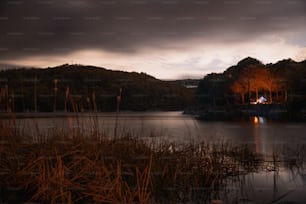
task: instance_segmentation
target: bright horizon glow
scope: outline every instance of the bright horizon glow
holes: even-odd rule
[[[219,73],[224,71],[229,67],[237,64],[237,62],[248,56],[253,57],[261,61],[265,64],[270,63],[274,63],[280,60],[291,58],[297,61],[305,60],[306,54],[306,47],[291,44],[285,41],[285,39],[274,35],[263,38],[258,38],[250,42],[219,44],[202,44],[200,39],[191,41],[181,42],[180,45],[174,48],[168,47],[161,49],[155,47],[137,50],[135,53],[120,53],[112,52],[96,49],[81,50],[61,55],[49,55],[36,56],[12,60],[0,61],[1,63],[10,64],[17,66],[34,67],[40,67],[44,68],[57,66],[63,64],[74,64],[91,65],[113,70],[144,72],[159,79],[166,79],[201,78],[207,74],[214,72]]]

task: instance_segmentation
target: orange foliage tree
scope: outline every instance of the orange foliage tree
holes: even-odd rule
[[[256,93],[256,99],[258,99],[260,93],[264,93],[268,92],[269,94],[269,102],[272,103],[273,91],[277,92],[279,88],[276,78],[271,70],[264,66],[257,67],[253,66],[249,66],[251,67],[246,67],[240,71],[239,75],[238,76],[233,82],[231,86],[231,90],[235,93],[241,95],[241,98],[242,104],[245,104],[245,96],[247,92],[248,94],[249,101],[252,95],[252,93]]]

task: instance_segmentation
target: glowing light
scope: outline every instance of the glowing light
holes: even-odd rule
[[[263,117],[258,116],[254,116],[253,119],[253,123],[256,124],[265,124],[266,122],[265,118]]]
[[[263,104],[267,102],[267,99],[264,97],[262,96],[258,99],[257,99],[256,103],[258,103]]]
[[[264,124],[265,122],[265,118],[261,117],[257,117],[259,118],[259,122],[260,124]]]
[[[254,124],[258,124],[259,122],[259,117],[255,116],[253,120]]]

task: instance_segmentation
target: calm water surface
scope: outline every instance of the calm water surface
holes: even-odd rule
[[[70,116],[53,118],[47,117],[17,119],[16,123],[18,128],[21,130],[34,135],[38,132],[44,132],[63,131],[68,132],[77,129],[86,132],[96,130],[100,133],[104,133],[112,136],[116,127],[118,135],[123,135],[127,133],[131,133],[142,138],[148,137],[178,143],[183,143],[214,142],[229,142],[235,144],[253,144],[256,151],[263,154],[270,154],[276,148],[284,145],[295,146],[299,146],[306,143],[306,123],[285,123],[269,122],[262,118],[255,122],[251,119],[246,122],[215,122],[197,120],[192,116],[184,115],[180,112],[144,112],[140,113],[118,113],[83,114],[78,117]]]
[[[161,142],[163,141],[174,142],[179,144],[188,143],[196,144],[200,142],[218,143],[225,142],[235,145],[246,145],[254,151],[264,156],[266,161],[273,160],[273,155],[282,154],[287,154],[288,160],[299,161],[299,166],[279,166],[278,171],[261,171],[245,175],[239,177],[239,182],[234,182],[226,190],[237,203],[306,203],[306,155],[304,155],[306,147],[306,123],[285,123],[269,122],[262,118],[251,119],[249,122],[214,122],[200,121],[191,116],[183,115],[179,112],[143,112],[141,113],[113,113],[85,114],[78,117],[36,118],[17,119],[16,123],[18,128],[22,131],[35,135],[37,132],[51,134],[54,130],[68,132],[79,130],[85,132],[97,131],[106,135],[113,136],[116,128],[117,135],[124,135],[128,132],[135,136],[142,138],[149,141]]]

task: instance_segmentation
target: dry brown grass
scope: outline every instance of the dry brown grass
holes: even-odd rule
[[[26,135],[21,135],[16,132],[13,125],[0,123],[0,190],[1,195],[0,202],[22,202],[69,203],[154,203],[168,202],[173,203],[194,201],[192,202],[210,203],[212,199],[218,199],[218,190],[226,186],[228,177],[251,171],[255,171],[260,163],[255,154],[246,149],[234,147],[228,144],[211,145],[207,144],[177,146],[173,144],[148,144],[140,139],[129,136],[110,139],[97,133],[88,135],[83,134],[78,131],[69,134],[59,131],[53,133],[52,137],[30,141]],[[252,162],[244,162],[252,159]]]

